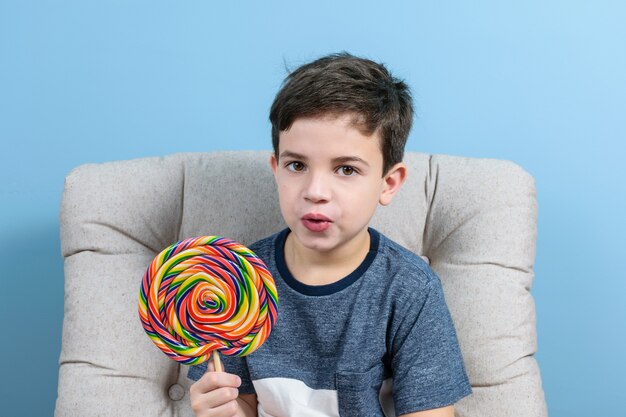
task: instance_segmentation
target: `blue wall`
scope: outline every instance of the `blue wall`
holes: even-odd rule
[[[63,312],[63,268],[59,240],[59,208],[64,176],[79,164],[192,151],[270,148],[268,108],[285,73],[284,62],[294,66],[327,53],[343,50],[384,62],[413,87],[419,114],[407,150],[514,160],[536,177],[540,215],[534,293],[538,314],[539,360],[550,413],[554,417],[599,415],[613,417],[626,415],[616,399],[624,393],[626,326],[626,273],[623,261],[626,231],[626,171],[624,167],[626,124],[626,7],[622,1],[552,1],[404,2],[320,1],[295,6],[296,2],[228,2],[86,1],[0,1],[0,261],[2,265],[0,315],[4,322],[0,350],[3,416],[51,415],[55,403]]]

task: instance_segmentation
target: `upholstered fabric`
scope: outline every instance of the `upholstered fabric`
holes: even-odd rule
[[[137,311],[139,285],[145,269],[157,252],[180,239],[202,235],[223,235],[247,245],[284,227],[268,162],[270,152],[238,151],[234,152],[190,153],[80,166],[67,175],[61,209],[61,238],[65,267],[65,309],[56,416],[191,416],[187,367],[170,360],[153,345],[142,329]],[[539,370],[533,355],[537,350],[534,301],[530,292],[533,276],[537,212],[534,180],[522,169],[509,161],[407,153],[408,180],[389,207],[379,207],[371,226],[428,260],[441,279],[474,393],[455,405],[458,417],[542,417],[547,415]]]

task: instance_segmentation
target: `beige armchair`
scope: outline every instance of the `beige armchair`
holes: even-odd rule
[[[145,335],[137,314],[138,293],[142,275],[156,253],[182,238],[209,234],[225,236],[247,245],[285,227],[279,210],[273,178],[268,165],[269,152],[238,152],[192,153],[80,166],[67,175],[61,210],[61,238],[65,269],[65,306],[56,416],[190,416],[188,368],[167,358]],[[474,393],[455,405],[458,417],[542,417],[547,415],[539,368],[533,355],[537,350],[534,301],[530,291],[533,278],[537,209],[533,178],[515,164],[506,161],[408,153],[404,161],[410,169],[407,182],[390,207],[380,207],[371,226],[428,260],[441,279]]]

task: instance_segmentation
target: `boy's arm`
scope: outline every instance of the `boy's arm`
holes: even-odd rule
[[[256,394],[239,394],[237,401],[239,406],[243,413],[243,417],[257,417],[257,398]]]
[[[403,414],[403,415],[399,417],[454,417],[454,408],[452,405],[446,407],[428,410],[411,413],[407,414]]]
[[[432,271],[428,270],[433,276],[425,288],[418,292],[411,292],[405,297],[399,300],[397,316],[403,318],[392,330],[389,342],[395,407],[399,415],[413,416],[454,417],[454,408],[450,406],[473,392],[466,373],[452,318],[446,306],[441,282]],[[415,409],[431,409],[415,413]],[[449,407],[440,407],[447,403]]]

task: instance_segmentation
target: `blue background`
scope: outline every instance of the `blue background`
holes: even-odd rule
[[[407,80],[413,90],[419,114],[406,149],[414,151],[507,159],[517,162],[536,178],[539,206],[538,248],[533,293],[537,304],[538,358],[551,417],[626,416],[623,403],[626,369],[626,277],[624,264],[626,227],[626,172],[624,165],[626,130],[626,6],[621,1],[515,1],[441,2],[409,1],[373,2],[351,1],[318,1],[308,6],[294,2],[162,2],[152,1],[0,2],[0,236],[2,340],[0,344],[2,414],[14,416],[52,415],[56,396],[63,311],[63,268],[59,239],[59,208],[64,176],[79,164],[196,151],[270,148],[269,106],[285,74],[285,63],[293,67],[327,53],[345,50],[386,63],[395,74]]]

